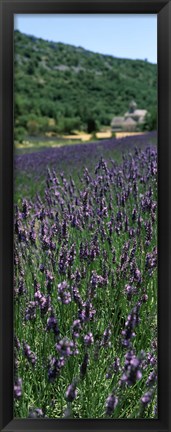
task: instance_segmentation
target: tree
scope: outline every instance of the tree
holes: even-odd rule
[[[86,120],[87,126],[87,132],[89,133],[96,132],[99,128],[99,126],[97,120],[93,118],[89,118]]]
[[[24,128],[20,126],[21,127],[16,128],[18,127],[14,128],[14,140],[20,142],[18,143],[22,143],[23,142],[25,137],[26,137],[26,132],[25,128]]]
[[[37,121],[33,119],[34,120],[29,120],[27,123],[27,128],[28,134],[32,136],[36,136],[38,134],[39,130],[38,123]]]
[[[142,128],[145,132],[146,130],[149,131],[156,130],[157,128],[157,111],[156,109],[152,109],[151,111],[147,113],[145,117],[145,121],[142,127]]]

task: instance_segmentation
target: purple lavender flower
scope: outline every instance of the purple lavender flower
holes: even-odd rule
[[[68,265],[68,252],[65,246],[63,246],[60,251],[59,259],[58,264],[59,273],[65,275],[66,273],[66,272]]]
[[[89,321],[93,319],[96,312],[96,311],[93,307],[92,303],[91,303],[88,301],[86,301],[80,308],[79,310],[78,317],[82,323],[83,322]]]
[[[16,335],[15,337],[14,335],[14,344],[15,348],[19,351],[21,347],[21,345],[19,340]]]
[[[27,305],[25,311],[25,320],[28,321],[35,320],[36,318],[36,302],[34,301],[30,301]]]
[[[21,278],[19,279],[18,288],[18,295],[20,296],[26,293],[26,288],[24,283],[23,278]]]
[[[82,329],[81,322],[78,318],[76,321],[75,319],[72,325],[72,334],[73,338],[77,338],[75,339],[79,338],[80,332]]]
[[[36,303],[37,302],[39,304],[42,297],[42,294],[39,289],[37,290],[36,291],[34,295],[34,299]]]
[[[52,309],[50,316],[47,320],[46,332],[47,331],[53,330],[53,331],[56,337],[57,336],[58,336],[60,332],[59,333],[58,323],[53,311]]]
[[[141,299],[143,303],[146,303],[148,300],[148,295],[144,293]]]
[[[142,282],[142,278],[140,270],[137,268],[136,268],[134,272],[134,281],[140,284]]]
[[[80,374],[81,378],[84,378],[86,373],[89,359],[88,353],[85,353],[83,361],[80,367]]]
[[[51,272],[47,270],[46,271],[46,280],[47,292],[50,293],[51,291],[54,278]]]
[[[132,219],[135,223],[137,215],[137,210],[134,208],[132,212]]]
[[[47,296],[43,296],[41,297],[39,302],[40,306],[41,316],[44,316],[50,308],[50,297],[48,294]]]
[[[157,375],[155,370],[153,371],[149,374],[148,380],[147,378],[146,385],[149,387],[151,387],[156,383],[157,379]]]
[[[147,363],[151,365],[152,366],[154,366],[156,363],[157,362],[156,355],[155,355],[152,353],[148,353],[147,358]]]
[[[28,203],[26,199],[23,199],[22,204],[22,216],[24,220],[28,215]]]
[[[76,383],[73,383],[69,385],[66,391],[66,400],[69,402],[73,402],[77,395],[76,387]]]
[[[36,243],[36,233],[34,229],[34,223],[31,227],[31,229],[29,233],[29,238],[31,242],[32,245],[35,245]]]
[[[48,380],[53,383],[56,378],[60,373],[61,369],[65,364],[65,360],[64,357],[60,357],[59,359],[56,359],[56,357],[52,356],[49,358],[48,373]]]
[[[75,346],[73,341],[71,341],[65,337],[63,339],[59,341],[56,345],[56,348],[58,352],[61,356],[68,357],[74,354],[75,353],[74,348]]]
[[[73,243],[69,251],[68,256],[68,264],[71,268],[72,266],[73,265],[76,254],[75,243]]]
[[[78,283],[80,282],[81,278],[81,274],[79,270],[77,269],[75,273],[75,282]]]
[[[136,287],[134,287],[130,285],[126,285],[125,288],[125,292],[127,295],[127,300],[129,301],[131,300],[133,295],[137,293],[137,291]]]
[[[17,378],[14,384],[14,396],[16,399],[20,399],[20,398],[22,394],[22,380],[21,378]]]
[[[106,374],[106,379],[108,379],[112,378],[113,374],[113,373],[117,373],[120,369],[120,362],[119,358],[115,357],[113,364],[110,366]]]
[[[105,330],[103,334],[103,337],[101,342],[101,346],[105,347],[109,347],[111,344],[109,340],[111,335],[111,330],[109,325]]]
[[[96,289],[98,286],[101,287],[105,286],[107,282],[105,278],[100,275],[97,274],[96,271],[93,271],[92,273],[91,280],[90,282],[93,289]]]
[[[135,335],[134,329],[136,325],[138,325],[140,321],[139,314],[139,313],[140,306],[139,301],[128,316],[125,324],[125,328],[122,332],[122,334],[124,337],[123,341],[122,339],[122,344],[126,347],[130,346],[130,341]]]
[[[68,290],[68,286],[66,281],[64,281],[59,284],[58,285],[58,300],[62,302],[64,304],[69,304],[71,301],[71,295],[69,291]]]
[[[84,342],[86,346],[91,346],[94,342],[93,334],[90,332],[84,336]]]
[[[44,415],[42,409],[38,408],[31,408],[30,407],[29,412],[28,418],[33,418],[33,419],[37,418],[41,418],[45,416]]]
[[[111,416],[113,413],[118,403],[118,398],[112,393],[113,394],[109,395],[106,401],[106,414],[107,416]]]
[[[23,352],[28,361],[33,365],[31,366],[35,366],[37,358],[36,356],[31,350],[30,346],[25,342],[23,342]]]
[[[78,289],[77,286],[74,285],[72,288],[72,292],[75,303],[80,307],[84,306],[83,305],[83,302]]]
[[[143,395],[141,399],[141,401],[144,407],[145,407],[151,402],[152,396],[152,392],[149,391]]]
[[[40,264],[39,269],[42,273],[43,273],[45,269],[43,264]]]
[[[141,365],[142,361],[141,358],[136,357],[133,351],[129,351],[126,355],[125,358],[125,362],[124,369],[120,382],[122,384],[126,384],[129,386],[133,385],[139,380],[142,378]]]

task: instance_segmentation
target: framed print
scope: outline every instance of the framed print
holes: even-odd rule
[[[1,375],[0,431],[96,430],[169,432],[171,428],[170,369],[171,306],[170,299],[170,195],[171,77],[171,4],[170,0],[125,1],[29,1],[1,0],[0,9],[1,73],[0,77],[1,105],[1,191],[1,309]]]

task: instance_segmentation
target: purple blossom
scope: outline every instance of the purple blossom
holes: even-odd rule
[[[46,284],[48,293],[52,292],[51,291],[54,278],[52,274],[52,273],[47,270],[46,271]]]
[[[23,352],[28,361],[29,362],[33,365],[31,366],[35,366],[37,358],[36,356],[31,350],[30,346],[25,342],[23,342]]]
[[[41,316],[43,316],[47,313],[50,308],[50,297],[49,295],[45,296],[41,295],[43,296],[41,297],[39,302],[41,314]]]
[[[106,375],[106,379],[108,379],[112,378],[113,374],[118,372],[120,369],[120,362],[119,358],[115,357],[113,364],[109,367],[107,372]]]
[[[125,292],[127,296],[127,300],[129,301],[131,300],[133,295],[137,293],[137,288],[133,286],[129,285],[126,285],[125,288]]]
[[[20,399],[20,398],[22,395],[22,380],[21,378],[17,378],[14,384],[14,396],[16,399]]]
[[[83,322],[89,321],[93,319],[95,314],[96,314],[96,310],[93,307],[92,303],[91,303],[88,301],[82,304],[79,310],[78,317],[82,323]]]
[[[38,408],[31,408],[30,407],[29,412],[28,418],[33,418],[33,419],[37,418],[41,418],[45,416],[44,415],[42,409]]]
[[[101,346],[103,347],[107,347],[111,346],[111,344],[109,340],[111,335],[111,330],[109,325],[105,330],[103,334],[103,337],[101,342]]]
[[[48,378],[49,382],[53,383],[57,376],[59,375],[62,368],[65,364],[65,360],[64,357],[60,357],[59,359],[56,359],[56,357],[52,356],[49,358],[48,373]]]
[[[15,348],[19,351],[21,347],[21,345],[19,340],[16,335],[15,337],[14,335],[14,344]]]
[[[140,323],[139,312],[140,306],[139,301],[128,316],[125,324],[125,328],[122,332],[122,336],[124,337],[122,341],[123,346],[127,347],[130,346],[130,341],[135,335],[134,328]]]
[[[71,295],[69,291],[68,290],[68,286],[66,281],[64,281],[59,284],[58,285],[58,300],[62,302],[64,304],[69,304],[71,301]]]
[[[60,332],[59,333],[58,323],[53,311],[52,310],[50,316],[47,320],[46,332],[47,331],[53,330],[53,331],[56,337],[57,336],[58,336]]]
[[[126,355],[125,358],[125,363],[123,372],[120,382],[122,386],[122,384],[126,384],[129,386],[133,385],[139,380],[142,378],[142,374],[141,369],[142,360],[140,357],[136,357],[132,350],[131,352],[130,350]]]
[[[69,385],[66,391],[66,400],[69,402],[73,402],[77,395],[76,387],[76,383],[73,383]]]
[[[75,303],[80,307],[84,306],[83,305],[83,302],[78,289],[77,286],[74,285],[72,288],[72,292]]]
[[[86,346],[91,346],[94,342],[93,334],[90,332],[84,336],[84,342]]]
[[[30,301],[27,305],[25,311],[25,320],[28,321],[35,320],[36,318],[36,302],[34,301]]]
[[[73,338],[79,338],[80,333],[82,329],[81,322],[78,318],[76,321],[75,319],[72,325],[72,334]]]
[[[96,271],[93,271],[92,273],[91,280],[90,282],[93,289],[96,289],[98,286],[101,287],[105,286],[107,282],[105,278],[100,275],[97,274]]]
[[[61,356],[67,357],[71,356],[76,353],[77,353],[75,346],[73,341],[71,341],[65,337],[56,344],[56,349]]]
[[[148,391],[148,392],[144,394],[141,398],[141,401],[144,407],[148,405],[151,401],[152,397],[152,392]]]
[[[146,385],[149,387],[153,386],[156,382],[157,380],[157,375],[155,370],[150,373],[146,382]]]
[[[83,361],[80,367],[80,374],[81,378],[84,378],[86,373],[89,359],[88,353],[85,353]]]
[[[118,398],[112,393],[113,394],[109,395],[106,401],[106,414],[107,416],[111,416],[113,413],[118,403]]]

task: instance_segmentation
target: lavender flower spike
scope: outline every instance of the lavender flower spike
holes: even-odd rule
[[[73,383],[69,385],[66,391],[66,400],[69,402],[73,402],[77,395],[76,387],[76,383]]]
[[[20,378],[18,378],[14,385],[14,396],[17,400],[18,399],[21,397],[22,393],[22,379]]]
[[[106,415],[111,416],[118,403],[118,398],[112,393],[113,394],[109,395],[106,401]]]

